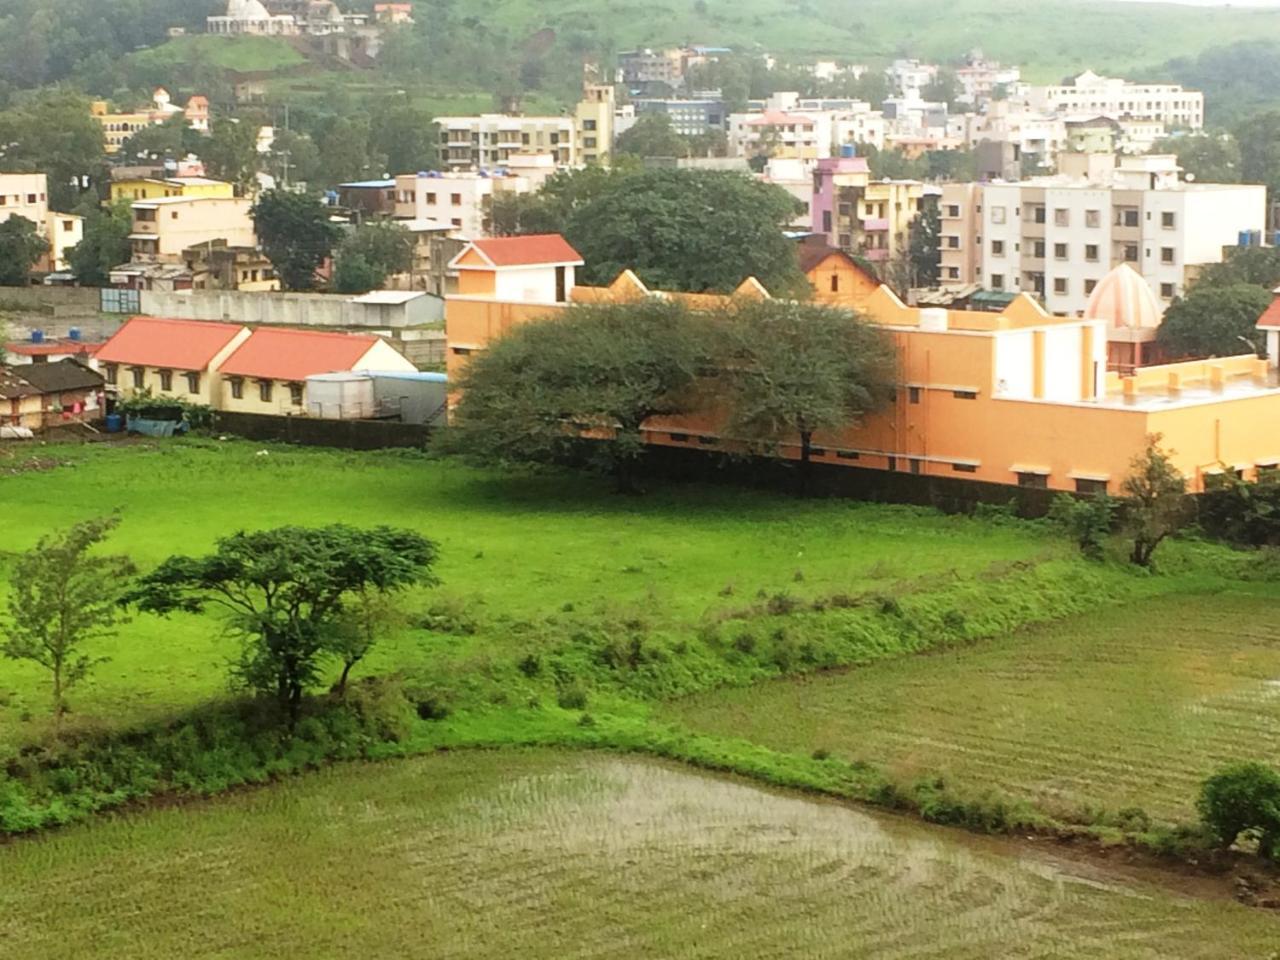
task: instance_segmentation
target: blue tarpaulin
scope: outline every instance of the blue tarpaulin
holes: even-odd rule
[[[127,432],[156,437],[169,437],[187,432],[189,426],[186,422],[178,421],[157,420],[128,417],[126,426]]]

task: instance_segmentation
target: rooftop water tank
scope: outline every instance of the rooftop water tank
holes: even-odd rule
[[[81,342],[81,332],[79,328],[70,328],[68,334],[69,339],[73,342]]]
[[[856,157],[856,146],[853,144],[845,144],[841,146],[841,158],[848,159]]]
[[[32,330],[30,336],[30,341],[35,344],[40,344],[44,342],[44,332],[41,330]]]

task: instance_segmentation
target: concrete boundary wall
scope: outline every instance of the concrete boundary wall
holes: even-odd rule
[[[348,296],[323,294],[221,291],[141,291],[141,313],[155,317],[297,327],[396,329],[440,322],[444,314],[443,300],[428,294],[402,304],[359,303]]]

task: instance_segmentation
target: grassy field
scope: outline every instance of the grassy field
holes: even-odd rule
[[[159,960],[176,956],[246,960],[289,957],[508,958],[560,960],[653,957],[747,960],[754,958],[1085,958],[1265,958],[1280,936],[1280,920],[1227,902],[1183,899],[1162,889],[947,831],[772,793],[651,762],[535,752],[442,755],[377,767],[349,766],[221,802],[115,819],[0,848],[0,939],[6,960]]]
[[[275,447],[260,457],[257,446],[241,442],[192,441],[121,448],[71,447],[41,452],[60,467],[7,474],[0,459],[0,515],[5,517],[2,551],[26,550],[46,531],[119,508],[123,520],[109,547],[129,554],[145,570],[172,553],[197,553],[228,532],[294,523],[395,524],[416,529],[441,542],[440,588],[412,599],[419,608],[435,604],[463,611],[476,627],[467,637],[408,631],[379,647],[366,673],[416,667],[442,653],[463,649],[511,651],[511,632],[529,621],[643,618],[651,630],[687,634],[724,612],[781,592],[798,599],[877,588],[920,577],[947,577],[1040,556],[1056,545],[1032,527],[991,525],[914,509],[843,502],[798,502],[784,497],[699,487],[671,487],[640,498],[619,498],[594,479],[564,474],[503,479],[453,463],[391,454],[350,454]],[[117,726],[160,717],[225,693],[225,663],[235,649],[213,618],[181,616],[166,620],[139,616],[97,650],[109,659],[70,699],[81,724]],[[45,722],[44,679],[34,666],[0,661],[0,742],[39,737]]]
[[[883,662],[864,669],[701,695],[667,706],[666,715],[694,729],[752,740],[782,750],[804,753],[823,748],[838,756],[881,764],[903,779],[934,772],[969,794],[991,786],[1053,812],[1140,806],[1155,816],[1190,820],[1198,783],[1224,761],[1275,758],[1280,751],[1280,626],[1275,623],[1275,591],[1261,593],[1171,597],[1101,611],[960,650]]]
[[[305,58],[284,39],[250,36],[229,37],[205,35],[193,35],[174,38],[157,47],[130,55],[139,65],[148,69],[177,69],[203,65],[241,72],[274,71],[296,66],[305,62]]]

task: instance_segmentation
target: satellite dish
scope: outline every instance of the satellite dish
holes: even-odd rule
[[[1185,182],[1193,182],[1197,179],[1194,173],[1187,173],[1185,176]]]

